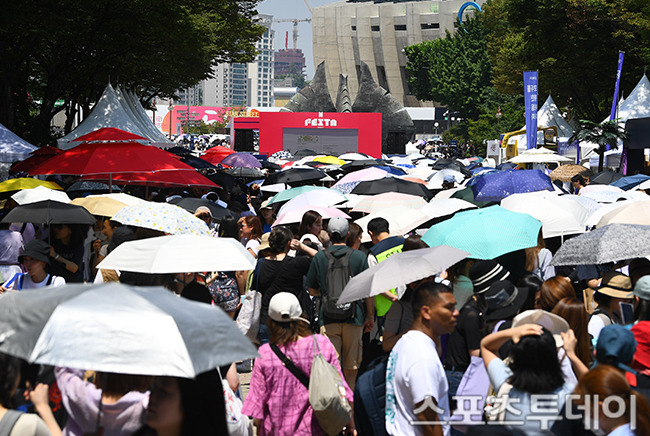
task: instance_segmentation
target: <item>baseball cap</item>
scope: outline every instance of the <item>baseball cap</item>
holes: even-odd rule
[[[303,311],[296,296],[287,292],[280,292],[273,296],[269,302],[268,314],[271,319],[277,322],[282,322],[301,321],[308,323],[310,322],[301,316]]]
[[[443,177],[443,182],[446,183],[455,183],[456,181],[455,177],[453,175],[449,174],[448,174]]]
[[[337,233],[341,236],[346,236],[349,230],[349,226],[348,222],[345,218],[339,217],[334,217],[329,220],[327,230],[330,235],[336,233]]]
[[[600,332],[596,346],[596,358],[598,363],[616,366],[620,369],[628,372],[635,373],[635,371],[627,365],[632,362],[636,350],[637,344],[634,335],[631,331],[620,325],[613,324],[604,327]]]
[[[641,299],[646,300],[650,300],[650,276],[643,276],[638,279],[634,288],[633,294]]]

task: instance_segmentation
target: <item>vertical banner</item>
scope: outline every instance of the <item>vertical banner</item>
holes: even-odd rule
[[[525,103],[526,125],[527,149],[536,148],[537,144],[537,124],[538,102],[538,71],[524,71],[524,91]]]
[[[619,56],[617,70],[615,88],[613,100],[611,110],[610,117],[610,121],[616,120],[617,111],[618,97],[620,81],[623,63],[624,57],[625,52],[619,50]]]
[[[618,61],[616,78],[614,95],[611,110],[610,117],[610,121],[616,120],[617,116],[618,94],[622,69],[624,57],[624,52],[619,50],[619,57]],[[606,148],[607,151],[611,149],[611,145],[607,143]]]

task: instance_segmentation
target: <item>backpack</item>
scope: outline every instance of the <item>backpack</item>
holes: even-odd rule
[[[355,303],[338,304],[338,301],[345,287],[353,275],[351,270],[350,259],[354,250],[348,249],[341,257],[335,257],[328,249],[324,252],[328,259],[328,267],[326,273],[326,280],[327,292],[323,295],[321,304],[322,304],[323,315],[327,318],[336,321],[348,321],[353,317],[355,309]]]
[[[358,377],[354,393],[354,414],[355,424],[360,435],[369,435],[382,436],[386,435],[385,420],[386,396],[386,375],[388,355],[384,355],[377,358],[370,363],[366,371]]]

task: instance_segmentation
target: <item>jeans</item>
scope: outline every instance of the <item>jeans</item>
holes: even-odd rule
[[[449,388],[448,394],[449,396],[450,411],[452,415],[454,410],[456,407],[456,401],[452,399],[456,394],[460,383],[464,374],[464,371],[457,371],[445,370]],[[451,436],[457,436],[465,434],[460,432],[452,427],[451,430]]]

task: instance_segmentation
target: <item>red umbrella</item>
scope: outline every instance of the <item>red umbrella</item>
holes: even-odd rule
[[[32,156],[37,156],[42,155],[51,156],[62,153],[64,151],[60,149],[50,146],[45,146],[40,148],[30,153],[28,153]]]
[[[214,188],[219,186],[196,171],[186,171],[183,170],[179,171],[142,172],[134,173],[108,174],[100,174],[90,175],[82,177],[85,180],[111,181],[118,184],[144,185],[165,187],[170,186],[193,186]]]
[[[149,139],[123,130],[116,128],[109,127],[105,128],[102,128],[81,136],[72,141],[81,141],[86,142],[97,141],[101,142],[110,141],[123,141],[142,140],[149,141]]]
[[[190,170],[195,173],[195,168],[181,162],[175,157],[169,153],[156,147],[133,142],[123,142],[105,143],[83,143],[51,158],[31,170],[29,174],[64,174],[75,175],[108,174],[173,170]]]
[[[226,147],[220,146],[215,146],[204,153],[201,158],[215,165],[220,163],[226,157],[232,154],[236,153],[236,152]]]

